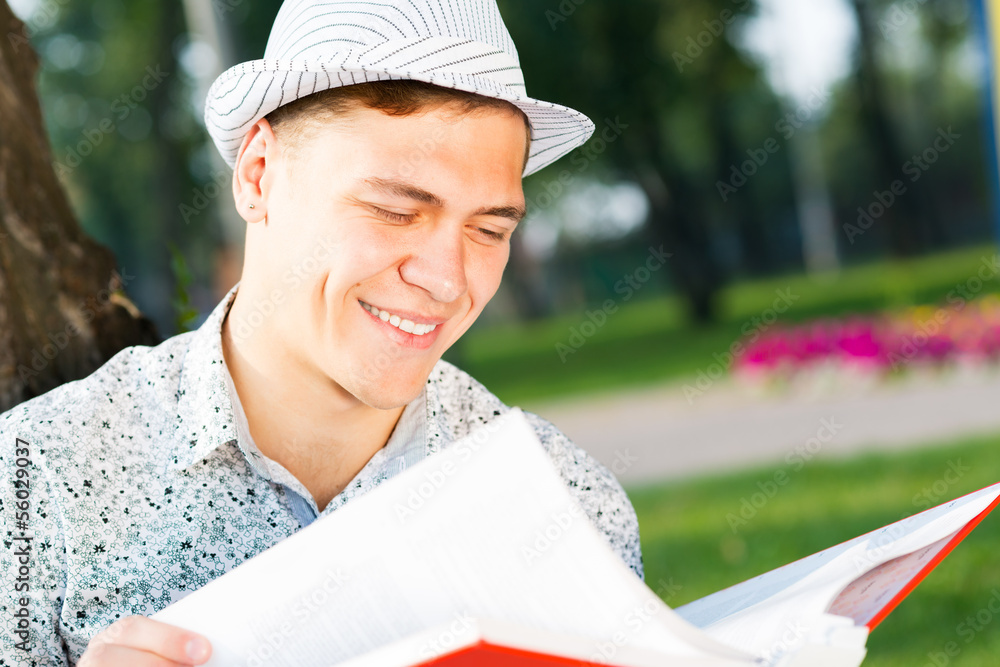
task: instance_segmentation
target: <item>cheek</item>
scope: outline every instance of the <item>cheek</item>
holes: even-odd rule
[[[391,263],[392,245],[388,240],[372,232],[370,226],[361,221],[348,219],[338,223],[337,228],[331,232],[315,234],[297,248],[295,265],[291,269],[294,273],[306,276],[312,284],[322,283],[339,288],[340,292],[375,275]]]
[[[481,310],[494,295],[499,287],[509,255],[509,245],[502,248],[488,248],[486,252],[480,253],[468,263],[468,271],[469,291],[475,309]]]
[[[352,261],[359,266],[377,267],[377,271],[396,264],[406,252],[408,237],[403,230],[389,226],[374,225],[368,223],[362,225],[352,239]]]

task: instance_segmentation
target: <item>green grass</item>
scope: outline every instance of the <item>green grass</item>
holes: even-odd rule
[[[1000,481],[998,465],[999,435],[904,453],[868,455],[848,460],[814,460],[797,472],[783,465],[731,475],[628,489],[639,519],[647,582],[654,590],[661,579],[681,585],[679,594],[667,602],[675,607],[922,510],[914,503],[915,496],[943,481],[952,461],[969,468],[955,484],[948,485],[935,504]],[[933,664],[927,654],[944,651],[950,641],[961,651],[948,664],[964,666],[1000,664],[1000,615],[989,612],[987,605],[1000,591],[1000,514],[989,516],[871,635],[865,667],[920,667]],[[726,515],[740,513],[741,501],[758,491],[758,483],[772,480],[779,469],[789,474],[788,482],[745,524],[732,529]],[[971,637],[959,625],[982,610],[990,621]]]
[[[744,326],[754,327],[753,319],[771,307],[778,289],[799,297],[783,317],[786,322],[927,303],[943,302],[949,292],[976,275],[984,256],[992,256],[997,247],[989,245],[904,262],[884,261],[844,269],[839,274],[814,277],[794,275],[742,283],[725,288],[719,296],[720,322],[698,329],[688,326],[681,303],[674,295],[646,298],[618,304],[619,308],[579,349],[561,359],[555,345],[569,343],[571,329],[586,321],[584,312],[547,320],[473,329],[457,343],[448,356],[510,404],[558,396],[690,378],[711,364],[741,337]],[[1000,278],[993,278],[979,292],[1000,291]]]

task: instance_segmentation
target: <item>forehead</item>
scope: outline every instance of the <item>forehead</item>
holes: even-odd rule
[[[532,133],[530,122],[525,114],[513,104],[506,103],[502,106],[480,106],[471,108],[458,102],[426,103],[406,113],[396,110],[380,109],[368,106],[359,100],[350,98],[338,101],[335,108],[313,105],[301,109],[301,113],[283,119],[279,127],[275,126],[275,133],[290,143],[301,144],[318,130],[327,129],[336,132],[363,131],[367,126],[380,125],[391,128],[388,133],[376,136],[367,135],[371,142],[385,142],[390,140],[406,121],[418,121],[408,123],[412,130],[419,130],[422,119],[431,121],[423,124],[430,130],[419,145],[412,146],[418,150],[428,150],[433,143],[439,141],[445,129],[435,122],[442,118],[446,124],[453,124],[468,118],[519,119],[523,132],[522,172],[529,159]],[[380,119],[383,123],[373,123]]]
[[[311,115],[308,129],[294,138],[296,158],[306,158],[313,170],[350,175],[353,180],[372,177],[401,179],[444,187],[462,187],[481,194],[516,188],[519,192],[530,136],[522,118],[505,110],[477,109],[471,112],[440,106],[405,115],[391,115],[378,110],[358,106],[343,113]]]

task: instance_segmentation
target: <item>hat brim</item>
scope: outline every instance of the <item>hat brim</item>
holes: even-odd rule
[[[244,137],[254,123],[281,106],[308,95],[333,88],[375,81],[411,79],[508,101],[526,113],[531,127],[531,145],[523,176],[528,176],[558,159],[584,143],[594,132],[594,125],[586,115],[567,107],[513,94],[510,89],[486,77],[460,74],[444,76],[429,72],[400,72],[389,70],[346,68],[327,63],[289,60],[262,59],[241,63],[225,71],[215,80],[207,96],[205,110],[206,127],[221,155],[229,165],[233,167]]]

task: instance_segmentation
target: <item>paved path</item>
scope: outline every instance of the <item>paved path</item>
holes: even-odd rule
[[[764,392],[731,382],[713,387],[690,402],[678,385],[524,406],[552,421],[582,447],[613,469],[623,483],[639,483],[774,463],[784,465],[798,457],[849,455],[862,450],[900,448],[923,444],[947,442],[961,436],[1000,432],[1000,372],[965,370],[919,376],[890,383],[852,382],[821,390],[799,387],[783,392]]]

